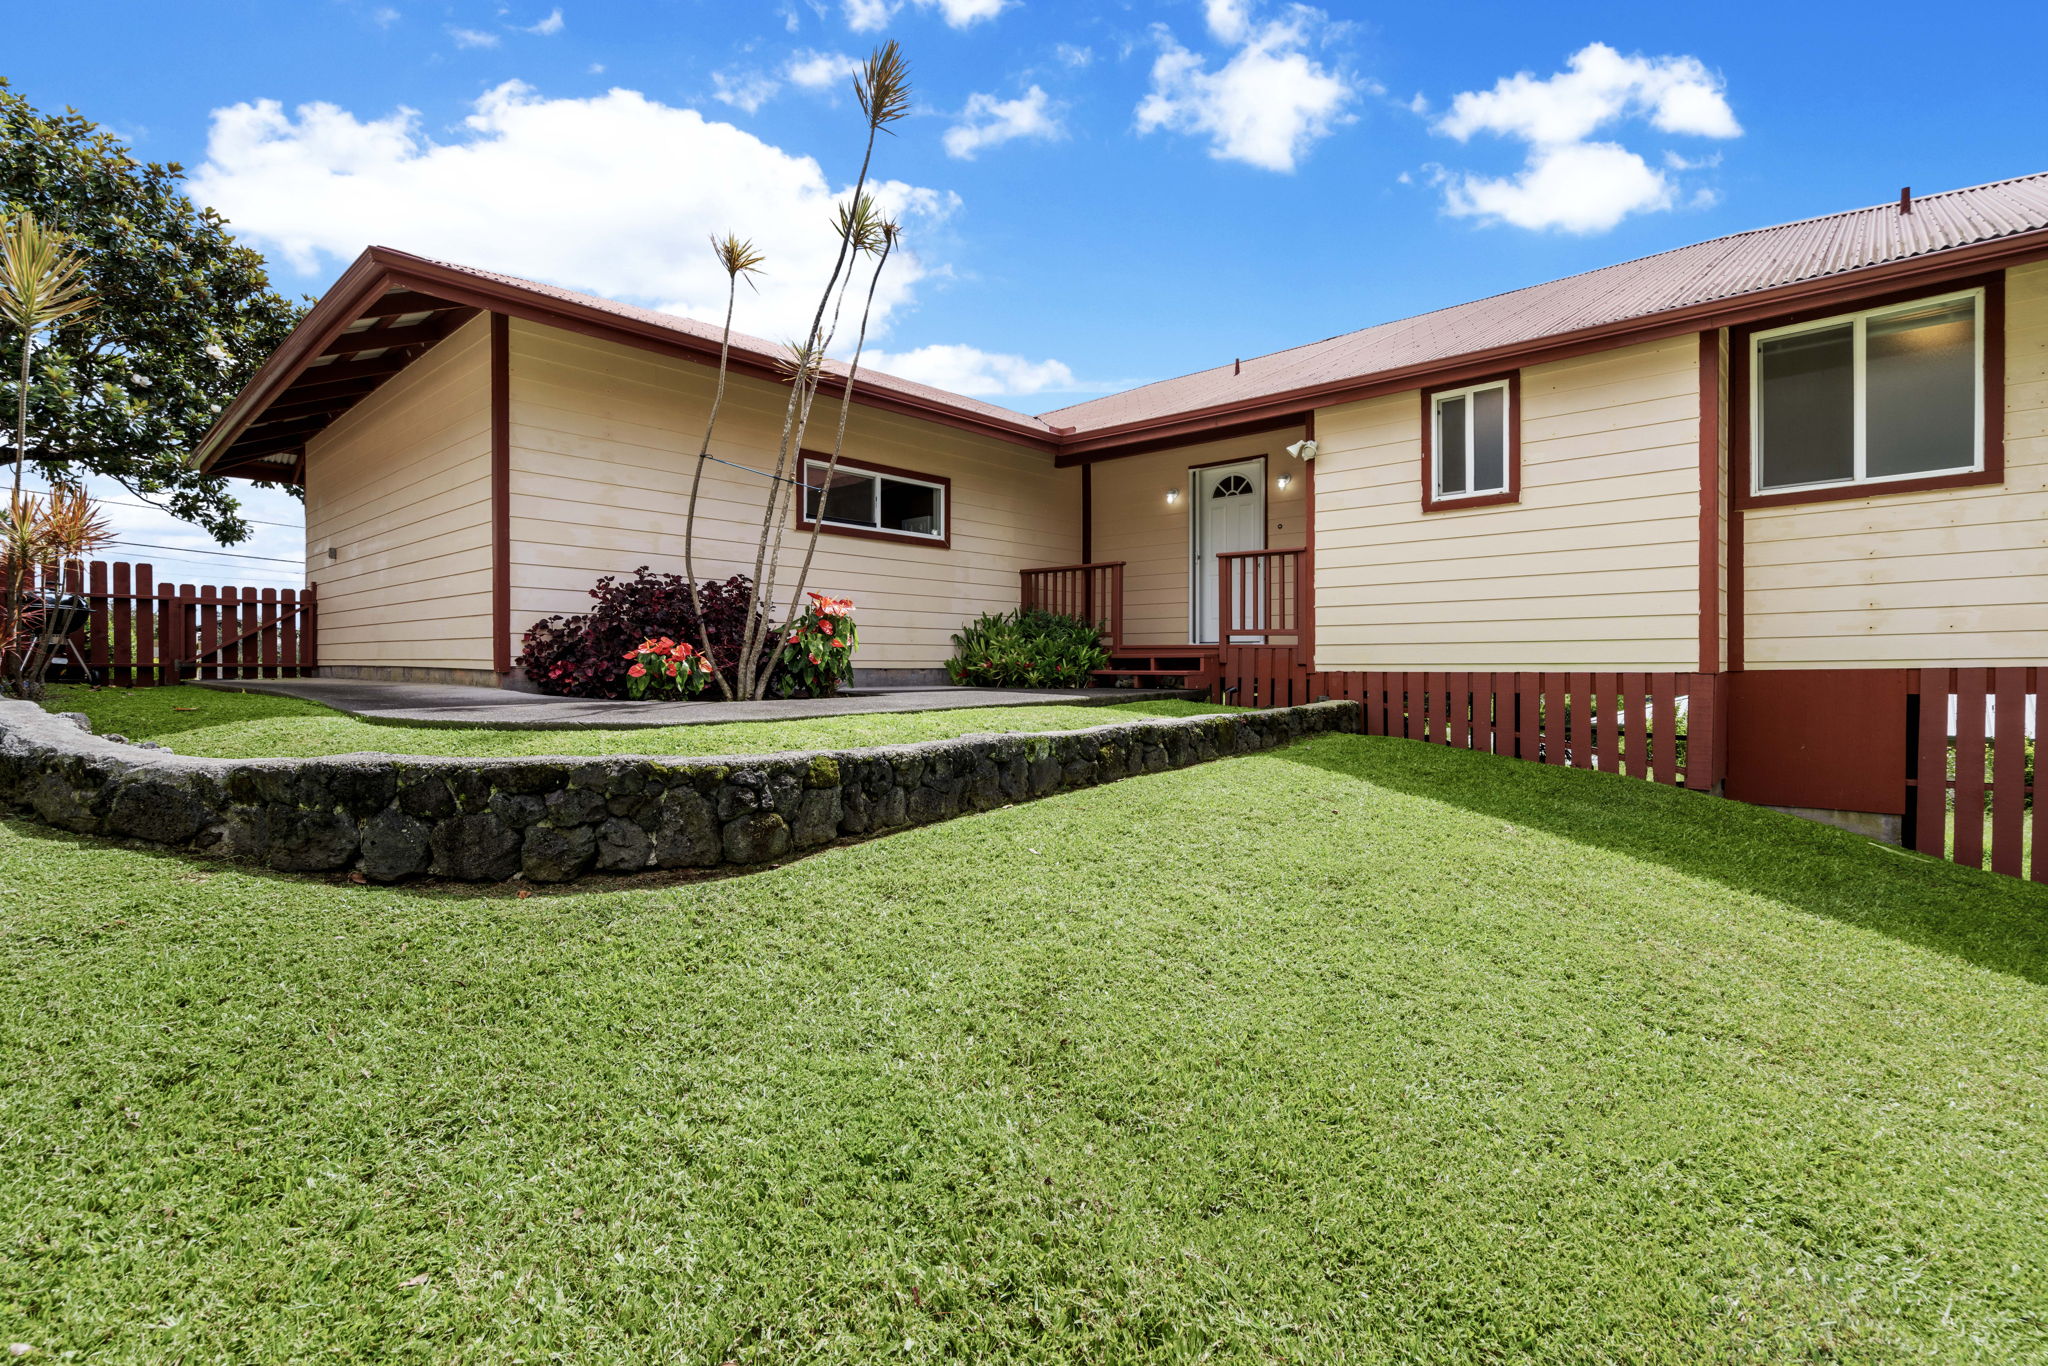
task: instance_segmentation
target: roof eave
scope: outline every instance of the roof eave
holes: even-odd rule
[[[2007,237],[1822,276],[1777,287],[1522,342],[1125,423],[1079,433],[1061,439],[1058,464],[1071,464],[1137,443],[1154,444],[1177,435],[1197,436],[1221,427],[1283,418],[1331,405],[1577,355],[1614,346],[1760,320],[1792,310],[1850,301],[1863,294],[1978,274],[2048,252],[2048,229],[2037,229]]]

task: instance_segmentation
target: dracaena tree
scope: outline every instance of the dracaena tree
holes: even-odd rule
[[[300,308],[270,289],[261,254],[237,243],[218,213],[194,204],[182,191],[182,167],[136,161],[119,138],[72,111],[52,115],[36,109],[0,79],[0,220],[30,212],[63,230],[83,260],[82,279],[98,300],[91,314],[42,338],[23,421],[15,404],[0,405],[0,423],[14,428],[3,448],[20,476],[23,459],[51,481],[102,475],[229,544],[249,533],[227,480],[188,468],[184,461],[227,403],[300,318]],[[0,337],[0,376],[19,370],[21,335],[11,329]]]
[[[0,532],[0,692],[34,699],[42,694],[42,680],[60,638],[61,615],[50,610],[48,586],[40,600],[31,593],[33,577],[102,546],[108,538],[107,528],[81,490],[63,485],[47,497],[23,493],[21,478],[29,447],[30,392],[38,343],[61,325],[86,313],[96,302],[83,280],[85,261],[66,241],[25,212],[0,227],[0,311],[20,349],[14,428],[14,476],[5,519]]]
[[[901,240],[900,226],[886,217],[867,188],[877,140],[909,111],[908,66],[893,40],[874,50],[855,77],[854,90],[866,126],[860,169],[831,226],[838,248],[806,335],[789,343],[780,370],[789,390],[774,465],[769,472],[750,589],[744,639],[733,660],[716,659],[708,635],[700,644],[713,659],[720,691],[729,698],[764,697],[802,606],[822,518],[813,518],[783,612],[776,612],[776,597],[790,514],[805,491],[803,444],[831,350],[838,341],[848,302],[864,272],[865,286],[856,297],[853,346],[841,380],[840,405],[822,486],[828,487],[837,470],[879,280]],[[693,542],[704,467],[713,456],[713,434],[725,395],[733,314],[739,282],[762,269],[763,259],[750,242],[729,235],[712,243],[730,282],[714,395],[691,486],[684,538],[685,567],[694,600],[697,591]]]

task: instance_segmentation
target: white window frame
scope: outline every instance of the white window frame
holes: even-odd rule
[[[1749,339],[1749,373],[1750,491],[1753,496],[1766,497],[1812,490],[1864,486],[1880,487],[1892,483],[1981,473],[1985,468],[1984,370],[1986,291],[1982,286],[1755,332]],[[1867,475],[1867,328],[1870,320],[1964,299],[1972,300],[1974,341],[1972,399],[1973,417],[1972,462],[1965,465],[1879,476]],[[1761,348],[1765,341],[1843,326],[1852,324],[1852,370],[1853,474],[1848,478],[1766,486],[1761,361]]]
[[[823,483],[829,462],[807,457],[804,463],[805,505],[812,489],[819,491],[819,514],[815,521],[821,526],[915,541],[942,542],[946,540],[950,513],[948,487],[939,482],[874,470],[843,459],[837,465],[838,473],[859,475],[872,481],[871,524],[843,522],[825,516],[826,498]],[[885,480],[934,490],[937,528],[932,532],[911,531],[882,526],[880,522],[881,485]],[[802,520],[812,521],[807,514]]]
[[[1508,379],[1488,381],[1432,394],[1430,419],[1432,502],[1446,503],[1474,497],[1487,497],[1508,493],[1513,483],[1514,444],[1509,426],[1515,417]],[[1502,472],[1500,485],[1487,488],[1471,488],[1450,494],[1443,490],[1443,450],[1441,412],[1444,401],[1466,398],[1464,412],[1466,473],[1469,479],[1473,471],[1476,427],[1476,404],[1470,401],[1475,394],[1498,389],[1502,394]]]

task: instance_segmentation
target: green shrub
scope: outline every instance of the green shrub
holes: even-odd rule
[[[1091,673],[1106,666],[1109,657],[1093,625],[1070,616],[1037,610],[984,615],[952,637],[956,652],[947,664],[948,674],[956,684],[999,687],[1081,687],[1089,683]]]

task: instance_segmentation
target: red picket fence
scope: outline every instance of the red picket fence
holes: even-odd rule
[[[1673,785],[1710,790],[1719,778],[1724,747],[1716,732],[1723,710],[1714,675],[1635,672],[1311,672],[1301,667],[1293,647],[1223,646],[1218,653],[1224,701],[1269,708],[1329,698],[1356,701],[1363,709],[1364,733],[1418,740],[1545,763],[1620,773]]]
[[[315,590],[157,583],[153,565],[97,561],[44,570],[36,587],[84,599],[89,613],[81,629],[70,635],[65,660],[52,676],[74,678],[89,674],[92,681],[134,687],[173,683],[189,678],[251,678],[300,676],[317,667]]]
[[[1909,848],[1977,868],[1988,866],[1994,872],[2048,882],[2048,836],[2041,806],[2034,801],[2034,738],[2027,733],[2030,710],[2038,717],[2044,669],[2028,667],[1921,669],[1910,676],[1906,840]]]

